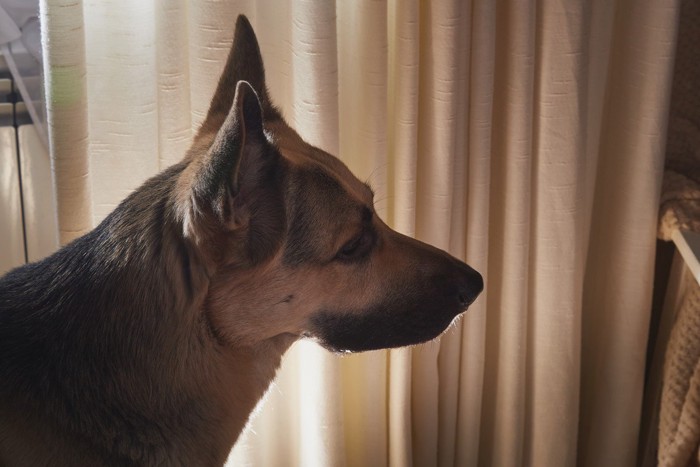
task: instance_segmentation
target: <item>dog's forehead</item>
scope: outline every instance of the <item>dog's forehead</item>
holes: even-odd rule
[[[371,206],[373,202],[373,193],[368,184],[364,183],[354,176],[344,163],[330,154],[305,142],[293,129],[284,124],[274,124],[266,126],[277,148],[283,157],[299,167],[305,167],[314,172],[323,172],[337,181],[344,190],[354,198],[363,203]]]

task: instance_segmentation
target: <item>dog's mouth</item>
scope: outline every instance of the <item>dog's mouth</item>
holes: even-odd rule
[[[452,326],[466,310],[456,314],[449,320],[445,320],[446,324],[430,330],[423,328],[409,330],[396,328],[392,323],[393,319],[369,319],[366,315],[358,322],[357,317],[349,314],[336,315],[329,313],[319,314],[314,321],[318,327],[316,331],[305,336],[312,338],[327,350],[336,353],[350,353],[410,346],[430,341],[441,335],[444,331]]]

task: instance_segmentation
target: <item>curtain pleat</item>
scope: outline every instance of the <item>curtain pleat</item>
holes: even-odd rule
[[[62,244],[88,230],[143,180],[181,158],[206,111],[229,50],[236,16],[246,13],[255,28],[264,58],[271,97],[304,139],[336,155],[376,190],[376,210],[393,228],[447,250],[484,274],[486,289],[469,311],[439,340],[411,348],[338,357],[309,342],[296,343],[283,359],[282,369],[230,456],[229,465],[274,466],[634,466],[650,306],[656,217],[678,9],[678,0],[555,1],[421,0],[354,1],[278,0],[189,1],[42,0],[48,114]]]
[[[603,112],[595,184],[590,237],[583,297],[583,309],[581,414],[579,436],[581,466],[634,465],[642,394],[652,286],[655,243],[655,224],[657,217],[677,22],[678,2],[624,2],[618,2],[613,21],[605,105]]]
[[[158,168],[162,170],[179,161],[190,143],[193,128],[191,114],[189,59],[188,8],[186,0],[155,0],[155,7],[155,38],[157,77],[157,89],[156,100],[157,104]]]
[[[537,10],[536,18],[535,101],[533,111],[533,139],[530,267],[531,293],[528,301],[527,358],[526,430],[524,460],[527,465],[574,465],[576,457],[576,434],[574,430],[561,430],[567,423],[578,418],[581,316],[581,289],[584,265],[581,233],[585,228],[582,222],[587,202],[584,191],[586,158],[584,140],[586,128],[580,123],[585,121],[585,73],[586,57],[583,39],[587,21],[586,4],[545,2]]]
[[[391,173],[387,181],[387,223],[403,234],[414,236],[416,227],[416,184],[418,145],[419,65],[420,41],[419,4],[418,0],[389,0],[387,7],[388,39],[388,89],[387,160]],[[413,436],[412,431],[411,403],[412,349],[398,349],[389,352],[388,420],[389,424],[389,466],[396,467],[414,465],[412,451]]]
[[[65,244],[89,231],[93,225],[93,202],[91,184],[90,160],[88,154],[88,114],[86,110],[88,97],[85,56],[85,24],[82,3],[71,0],[58,1],[50,0],[41,0],[42,46],[45,50],[44,59],[45,92],[48,110],[47,120],[52,152],[52,167],[56,186],[57,214],[60,244]]]
[[[487,0],[475,0],[471,5],[468,32],[468,44],[465,73],[464,122],[463,130],[467,135],[466,150],[467,160],[466,215],[466,260],[486,277],[489,282],[481,299],[474,303],[462,322],[461,337],[459,395],[457,413],[455,465],[465,466],[478,465],[480,449],[484,392],[490,389],[484,387],[486,339],[486,305],[489,301],[491,275],[488,268],[489,256],[491,178],[492,126],[494,97],[495,41],[496,10],[495,3]]]
[[[88,95],[87,105],[89,138],[90,169],[93,188],[92,193],[94,222],[99,221],[115,208],[117,203],[159,169],[157,93],[157,75],[154,18],[154,3],[136,0],[122,1],[105,0],[84,3],[86,56]],[[104,180],[111,180],[109,185],[100,182]],[[134,119],[135,112],[140,116]]]
[[[533,125],[532,117],[534,94],[535,36],[535,2],[498,2],[496,10],[493,119],[492,130],[489,258],[487,282],[489,288],[486,307],[486,346],[484,384],[489,390],[484,393],[483,414],[479,460],[480,465],[518,466],[524,464],[524,436],[526,427],[527,337],[530,293],[529,261],[531,228]]]

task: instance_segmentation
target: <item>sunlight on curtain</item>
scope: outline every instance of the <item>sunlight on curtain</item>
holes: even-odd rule
[[[337,357],[306,341],[295,345],[254,419],[230,456],[230,465],[421,466],[635,466],[651,291],[657,208],[678,9],[677,1],[417,1],[328,1],[42,0],[51,136],[63,243],[94,225],[142,181],[180,158],[207,108],[230,45],[236,15],[248,14],[260,41],[272,98],[305,139],[337,155],[376,189],[378,213],[396,229],[450,251],[483,273],[487,288],[465,317],[439,341],[408,349]]]

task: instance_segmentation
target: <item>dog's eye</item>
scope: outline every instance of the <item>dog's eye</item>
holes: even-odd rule
[[[367,254],[371,248],[373,243],[373,234],[367,231],[363,231],[362,233],[344,245],[339,251],[336,258],[343,260],[349,260],[361,258]]]

